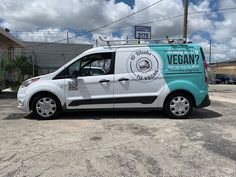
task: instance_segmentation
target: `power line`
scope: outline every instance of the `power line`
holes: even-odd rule
[[[178,14],[178,15],[166,17],[167,18],[161,18],[147,22],[136,24],[137,25],[144,25],[158,22],[163,21],[169,20],[180,17],[184,16],[184,14]],[[233,8],[225,8],[212,10],[202,11],[196,11],[188,13],[190,15],[198,14],[203,13],[212,12],[221,11],[232,10],[236,9],[236,7],[231,7]],[[113,28],[110,28],[110,30],[115,29],[119,29],[127,27],[132,27],[135,25],[127,25],[125,26]]]
[[[187,13],[190,15],[192,15],[197,14],[210,12],[223,11],[236,9],[236,7],[232,7],[232,8],[215,9],[215,10],[200,11],[198,11]],[[159,19],[147,22],[140,24],[138,25],[141,25],[153,23],[163,21],[168,20],[179,17],[184,16],[184,14],[180,14],[178,15],[169,17],[161,19]]]
[[[159,0],[152,4],[143,8],[144,9],[137,10],[139,11],[133,12],[133,13],[121,18],[114,21],[105,25],[99,27],[88,31],[85,33],[83,34],[87,34],[93,32],[94,32],[103,28],[107,27],[116,23],[123,20],[128,18],[147,9],[161,2],[162,1],[164,0]],[[56,40],[58,41],[53,41],[52,43],[60,42],[66,40],[67,38],[63,38],[65,39]],[[71,37],[70,37],[67,39],[72,39],[78,37],[76,36],[80,36],[78,35],[78,34]],[[40,45],[35,45],[37,46],[26,46],[29,47],[35,47]],[[51,45],[49,44],[43,44],[46,45]]]
[[[144,25],[158,22],[163,21],[169,20],[180,17],[184,16],[184,14],[179,14],[177,15],[164,18],[158,19],[151,21],[138,24],[135,25],[143,25]],[[223,11],[232,10],[236,9],[236,7],[230,7],[232,8],[227,8],[215,9],[211,10],[199,11],[190,12],[187,14],[191,15],[203,13],[212,12]],[[133,27],[134,25],[125,25],[127,26],[112,28],[107,30],[119,29],[129,27]],[[63,50],[66,51],[72,51],[70,50]]]
[[[233,8],[226,8],[211,10],[204,11],[200,11],[192,12],[188,13],[189,15],[201,13],[214,12],[219,11],[232,10],[236,8],[236,7],[231,7]],[[169,17],[161,19],[159,19],[152,21],[147,22],[139,24],[136,25],[143,25],[157,22],[162,21],[168,20],[179,17],[183,16],[183,14],[179,14],[179,15]],[[85,35],[87,33],[99,30],[101,30],[98,28],[96,29],[92,31],[92,30],[85,33],[81,33],[74,36],[68,38],[69,39],[70,39],[80,36],[81,34]],[[157,1],[157,2],[142,9],[136,12],[137,13],[146,9],[150,7],[155,5],[157,3],[161,1]],[[124,28],[130,26],[134,26],[132,25],[125,25],[127,26],[113,28],[107,29],[110,30],[115,29],[119,29]],[[66,40],[67,38],[66,38],[64,39],[55,41],[53,42],[58,42]],[[52,45],[50,44],[39,44],[36,46],[45,45]],[[30,33],[30,31],[17,31],[18,32],[23,32],[27,33],[28,32]],[[54,33],[54,32],[55,31],[44,31],[50,33]],[[65,35],[65,32],[55,32],[55,33],[64,33]],[[121,21],[124,17],[118,20],[116,21]],[[117,22],[114,22],[110,23],[110,25],[114,23],[116,23]],[[132,15],[134,14],[130,14],[127,18]],[[36,31],[39,32],[45,32],[43,31]],[[105,25],[103,26],[108,26],[109,24]],[[30,47],[34,47],[32,46],[27,46]],[[100,28],[102,28],[101,26]]]
[[[136,24],[137,25],[144,25],[153,23],[163,21],[169,20],[180,17],[184,16],[184,14],[179,14],[177,15],[164,18],[161,18],[147,22]],[[204,13],[211,12],[223,11],[232,10],[236,9],[236,7],[233,7],[231,8],[214,9],[212,10],[198,11],[190,12],[187,14],[191,15]],[[132,27],[135,25],[131,24],[133,25],[127,25],[120,27],[116,27],[106,29],[108,30],[119,29],[127,27]],[[80,33],[84,35],[86,33]],[[69,38],[71,38],[75,37],[73,36],[71,37]],[[76,38],[77,36],[77,35],[80,36],[77,33]],[[63,39],[66,40],[66,39],[67,38]],[[44,44],[47,45],[49,44]]]
[[[160,0],[142,9],[132,13],[132,14],[126,16],[119,19],[115,21],[100,27],[95,29],[91,30],[93,32],[106,27],[116,23],[132,16],[145,10],[157,4],[158,3],[159,3],[164,0]]]
[[[211,10],[199,11],[189,12],[188,15],[197,14],[205,13],[210,12],[224,11],[228,10],[232,10],[236,9],[236,7],[230,7],[232,8],[227,8],[215,9]],[[14,34],[15,33],[59,33],[66,34],[66,31],[63,32],[59,31],[42,30],[38,31],[16,31],[10,32]],[[142,25],[143,25],[157,22],[162,21],[168,20],[179,17],[181,17],[185,14],[179,14],[177,15],[159,19],[151,21],[138,24],[135,25]],[[106,30],[118,29],[127,27],[131,26],[132,28],[134,25],[126,25],[126,26],[110,28]],[[84,33],[77,31],[81,34],[86,34]],[[95,31],[99,31],[98,29]],[[77,30],[74,30],[71,32],[75,31]],[[67,40],[65,39],[67,38],[63,39],[63,40]],[[139,12],[138,10],[136,13]],[[78,34],[79,35],[78,33],[76,36],[76,38]],[[70,37],[72,38],[75,36]]]
[[[92,30],[90,31],[96,31],[102,28],[104,28],[111,25],[123,20],[132,16],[145,10],[153,6],[162,1],[164,0],[160,0],[148,6],[146,6],[146,7],[135,12],[133,12],[133,13],[119,19],[107,24]],[[14,31],[10,33],[46,33],[44,32],[49,33],[66,33],[66,30],[65,32],[57,31],[42,30],[38,31]]]
[[[191,15],[192,14],[202,13],[213,12],[221,11],[232,10],[236,9],[236,7],[230,7],[228,8],[214,9],[210,10],[200,11],[196,11],[188,13],[189,14]]]
[[[225,11],[232,10],[236,9],[236,7],[231,7],[229,8],[213,9],[212,10],[198,11],[190,12],[187,14],[192,15],[197,14],[210,12]],[[151,21],[138,24],[135,25],[143,25],[159,22],[162,21],[169,20],[180,17],[181,17],[185,14],[179,14],[177,15],[168,17],[154,20]],[[55,41],[45,44],[41,44],[30,46],[25,46],[28,47],[37,47],[39,46],[50,45],[56,42],[61,42],[59,41],[67,40],[65,39],[67,38]],[[134,25],[125,25],[127,26],[113,28],[107,29],[110,30],[115,29],[119,29],[127,27],[133,27]],[[68,38],[70,39],[78,37],[79,36],[78,34],[76,35]],[[85,33],[82,34],[84,35],[90,32],[94,32],[92,30],[89,31]],[[62,50],[65,51],[71,51],[76,49],[70,49],[68,50]],[[93,30],[95,31],[95,30],[97,31],[98,29],[99,28]],[[161,1],[158,1],[155,3],[159,2]],[[138,10],[137,12],[139,12]]]

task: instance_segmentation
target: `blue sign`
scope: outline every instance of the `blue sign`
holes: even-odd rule
[[[151,39],[151,27],[149,26],[135,26],[135,39]]]

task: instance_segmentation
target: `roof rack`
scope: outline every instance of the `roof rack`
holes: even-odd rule
[[[108,40],[107,37],[103,37],[99,36],[99,40],[103,42],[106,42],[107,46],[110,46],[111,43],[119,43],[119,45],[127,45],[130,43],[128,42],[136,42],[136,44],[140,44],[142,42],[148,42],[152,41],[157,44],[161,43],[176,44],[182,44],[186,43],[186,40],[183,38],[169,38],[167,35],[166,38],[162,38],[148,39],[124,39],[112,40]],[[98,47],[98,42],[96,39],[96,44]],[[124,43],[122,44],[122,42],[126,42]]]

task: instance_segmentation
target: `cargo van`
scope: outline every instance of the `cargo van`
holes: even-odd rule
[[[55,72],[45,75],[32,78],[23,82],[18,92],[18,107],[27,113],[32,112],[41,119],[49,119],[57,117],[61,111],[70,110],[86,110],[109,109],[135,109],[139,110],[150,109],[163,109],[168,116],[172,118],[185,118],[189,116],[194,108],[201,108],[210,105],[210,101],[208,95],[208,85],[206,69],[207,66],[202,48],[197,44],[172,43],[156,44],[150,44],[112,45],[107,41],[108,45],[93,48],[86,51],[63,66]]]

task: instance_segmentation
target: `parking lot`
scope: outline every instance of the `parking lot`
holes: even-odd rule
[[[210,176],[214,177],[231,176],[236,176],[236,86],[217,85],[210,87],[209,92],[212,100],[212,105],[203,109],[195,110],[189,119],[182,119],[178,120],[166,118],[164,114],[160,111],[138,112],[127,111],[111,112],[86,112],[64,113],[57,119],[53,120],[39,121],[33,117],[24,114],[16,108],[16,99],[0,99],[0,177],[22,176],[46,176],[50,177],[55,176],[92,176],[110,177],[113,176],[164,176],[168,177],[181,176]]]

